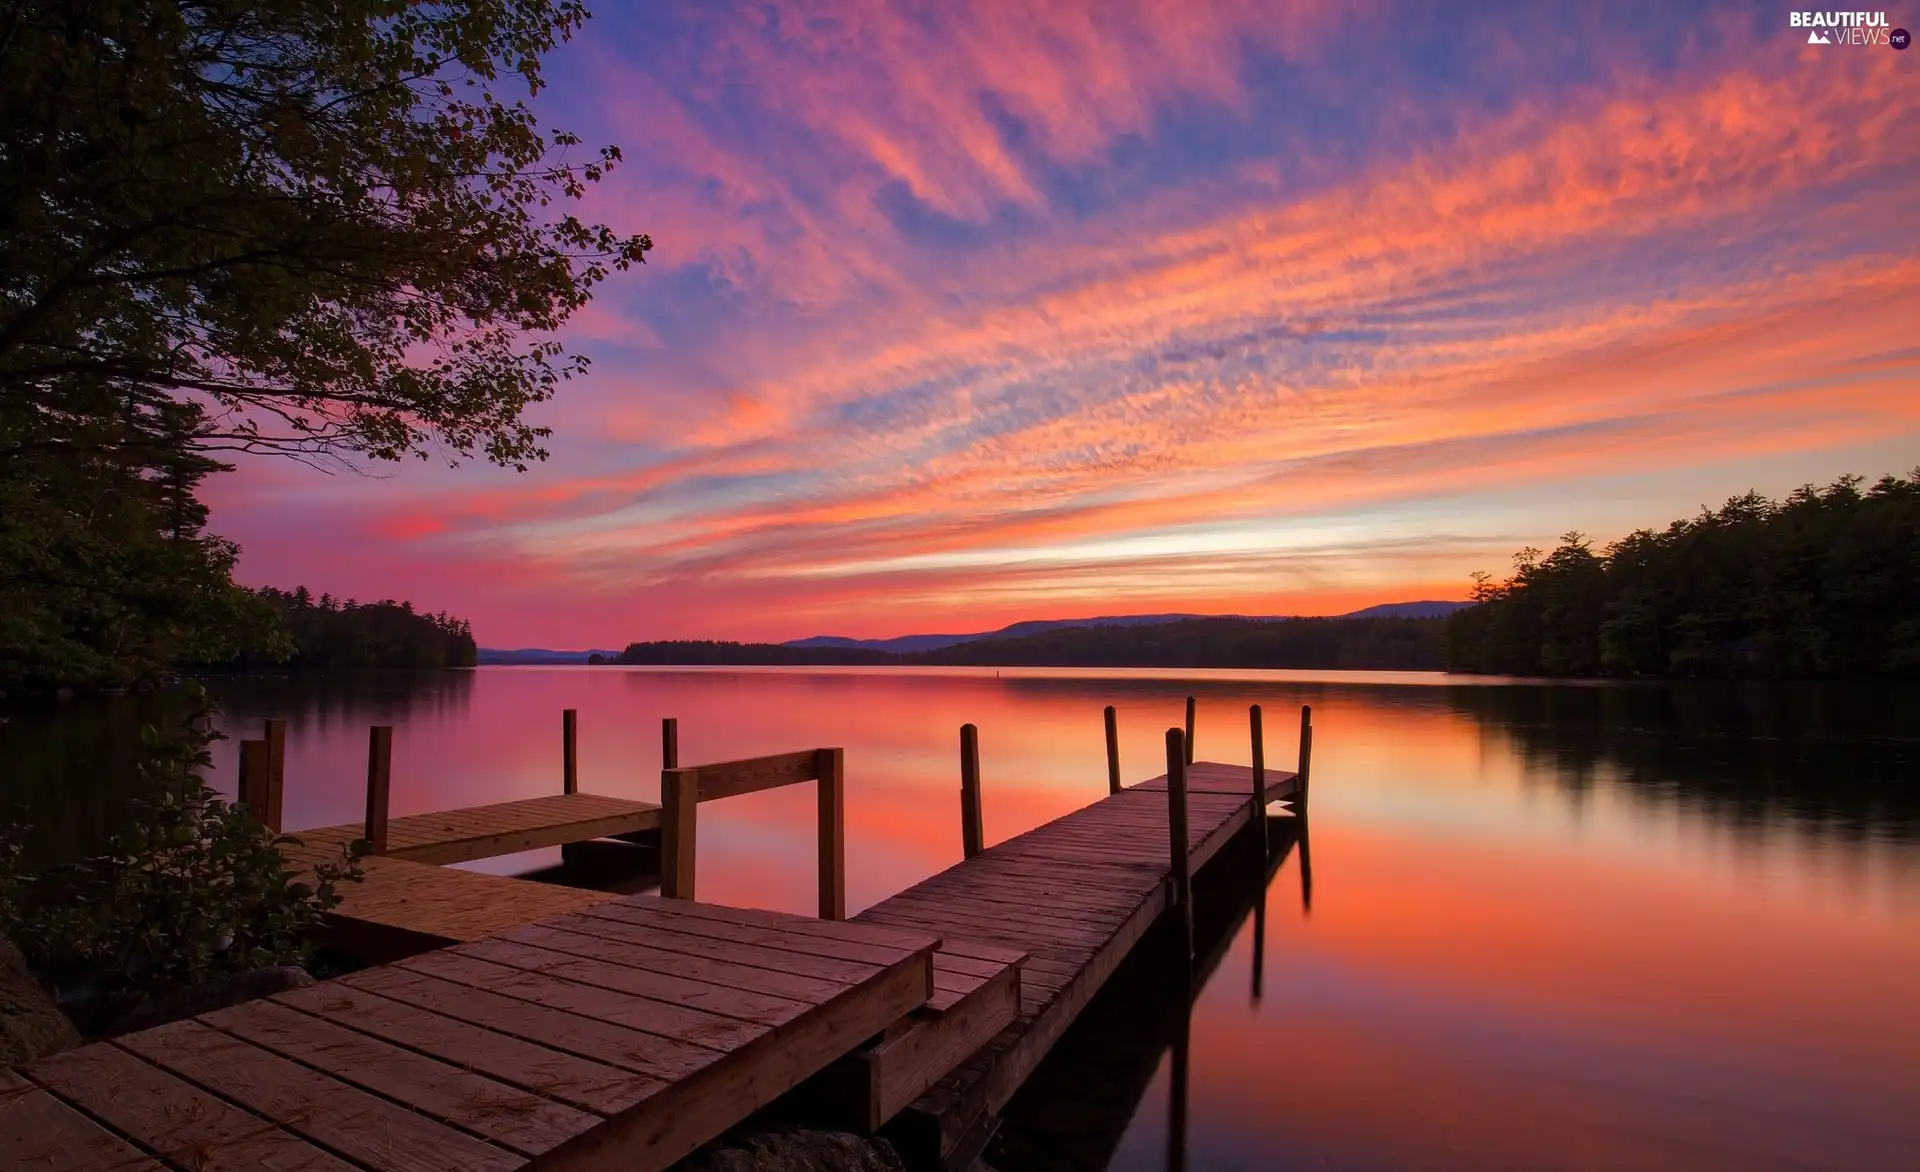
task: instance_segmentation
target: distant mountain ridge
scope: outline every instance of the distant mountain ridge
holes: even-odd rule
[[[1258,622],[1277,622],[1300,616],[1203,615],[1192,613],[1164,613],[1055,620],[1024,620],[993,631],[964,634],[915,634],[882,639],[857,639],[841,636],[821,635],[787,641],[776,646],[800,649],[826,649],[884,652],[897,655],[930,652],[977,641],[1022,638],[1064,628],[1145,626],[1214,618]],[[482,665],[585,664],[590,655],[598,654],[610,661],[619,658],[621,651],[600,649],[572,651],[537,648],[505,649],[479,648],[477,662]],[[1379,604],[1333,618],[1442,618],[1472,604],[1466,602],[1425,600]]]
[[[585,664],[591,655],[597,654],[610,659],[618,656],[619,651],[599,649],[574,651],[537,648],[505,649],[479,648],[476,661],[480,665],[539,665]]]
[[[1168,613],[1051,620],[1026,620],[992,631],[963,634],[916,634],[883,639],[856,639],[840,636],[822,635],[787,641],[781,647],[865,649],[901,654],[933,651],[980,640],[1018,638],[1059,629],[1110,626],[1133,627],[1211,618],[1221,618],[1260,622],[1283,621],[1294,616],[1205,615],[1192,613]],[[1380,604],[1330,618],[1442,618],[1471,604],[1466,602],[1425,600]]]

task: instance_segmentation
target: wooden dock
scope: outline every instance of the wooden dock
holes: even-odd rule
[[[446,865],[565,845],[597,838],[613,838],[659,829],[662,807],[654,803],[575,792],[388,820],[385,856],[420,863]],[[308,847],[332,851],[369,833],[362,823],[294,831]]]
[[[995,846],[854,916],[853,922],[961,936],[1025,953],[1018,1018],[902,1111],[888,1134],[921,1162],[963,1167],[990,1135],[991,1122],[1148,929],[1175,904],[1177,882],[1171,858],[1168,777],[1162,774]],[[1187,863],[1195,871],[1215,856],[1234,835],[1264,819],[1266,802],[1294,800],[1301,790],[1293,772],[1265,771],[1262,803],[1253,802],[1253,771],[1245,766],[1198,762],[1186,767]]]
[[[502,938],[444,949],[311,987],[81,1048],[0,1077],[0,1166],[25,1172],[98,1172],[165,1167],[203,1172],[304,1169],[314,1172],[509,1172],[525,1168],[657,1172],[872,1036],[884,1033],[933,997],[936,937],[873,925],[842,924],[638,896]]]
[[[845,920],[843,751],[833,747],[682,769],[671,722],[664,727],[663,807],[578,793],[572,713],[566,717],[565,789],[552,797],[388,820],[390,729],[371,734],[366,824],[304,831],[292,861],[306,867],[365,837],[377,849],[331,919],[336,931],[393,962],[320,985],[82,1048],[0,1078],[0,1167],[75,1172],[146,1168],[209,1172],[258,1168],[367,1172],[504,1172],[524,1168],[658,1172],[777,1098],[813,1122],[885,1133],[914,1168],[966,1168],[991,1135],[999,1113],[1153,925],[1167,918],[1194,958],[1193,876],[1242,833],[1270,860],[1269,807],[1277,801],[1304,815],[1312,742],[1303,708],[1299,773],[1265,769],[1259,708],[1251,710],[1252,767],[1191,761],[1193,703],[1185,727],[1167,730],[1167,773],[1130,787],[1121,785],[1113,709],[1107,709],[1109,797],[992,847],[983,843],[978,735],[971,724],[961,731],[963,862]],[[700,803],[801,782],[819,790],[819,919],[693,902]],[[441,865],[612,835],[631,839],[659,835],[663,896],[623,897],[452,869]],[[243,801],[261,817],[278,818],[278,740],[272,727],[264,741],[243,743]]]

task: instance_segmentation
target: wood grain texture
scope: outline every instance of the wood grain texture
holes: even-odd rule
[[[290,1131],[355,1161],[373,1172],[506,1172],[526,1166],[522,1157],[229,1035],[196,1021],[185,1021],[126,1036],[113,1043]]]
[[[748,759],[698,766],[699,785],[698,798],[704,802],[776,788],[816,779],[818,772],[818,750],[809,749]]]
[[[70,1106],[17,1074],[0,1073],[0,1168],[25,1172],[162,1172],[161,1163],[108,1132]]]

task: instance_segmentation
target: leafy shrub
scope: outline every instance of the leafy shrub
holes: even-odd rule
[[[306,882],[290,871],[280,847],[299,840],[275,834],[207,788],[200,775],[211,763],[209,745],[222,736],[211,728],[212,706],[196,687],[193,706],[181,729],[167,734],[149,725],[142,733],[150,754],[140,767],[152,794],[137,801],[134,826],[111,839],[105,854],[75,865],[34,874],[19,871],[20,827],[0,841],[0,929],[13,939],[33,967],[54,981],[64,1000],[112,1000],[196,984],[219,976],[277,964],[303,964],[309,956],[309,937],[339,900],[338,883],[359,881],[363,843],[354,843],[339,859],[313,866]]]

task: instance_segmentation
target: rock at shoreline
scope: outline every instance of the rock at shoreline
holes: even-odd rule
[[[865,1137],[844,1132],[781,1128],[722,1137],[677,1165],[675,1172],[906,1172],[897,1154],[885,1140]]]
[[[106,1032],[110,1035],[124,1034],[211,1012],[248,1001],[311,985],[315,979],[303,969],[293,965],[258,969],[144,998]]]
[[[0,1072],[79,1045],[83,1041],[75,1026],[59,1009],[39,980],[28,968],[17,947],[0,935]]]

